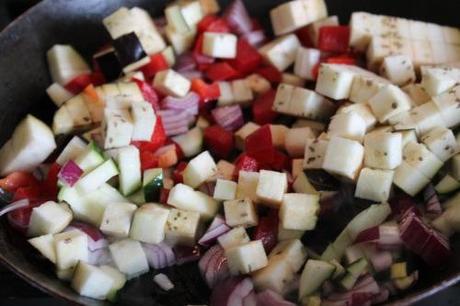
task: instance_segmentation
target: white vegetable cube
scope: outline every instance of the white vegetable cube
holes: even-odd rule
[[[112,266],[106,265],[104,265],[99,267],[104,273],[112,279],[113,283],[109,294],[107,298],[110,302],[111,301],[115,298],[118,291],[119,290],[124,287],[124,286],[126,282],[126,278],[124,274],[122,273],[116,268]]]
[[[284,229],[281,223],[279,223],[278,228],[277,240],[282,241],[294,239],[301,239],[305,232],[306,231],[300,230],[292,230]]]
[[[365,136],[364,141],[364,162],[365,166],[374,168],[391,170],[396,168],[402,162],[402,135],[399,133],[392,133],[382,132],[380,133],[371,133]]]
[[[452,175],[456,180],[460,181],[460,154],[456,154],[456,155],[452,157]]]
[[[304,169],[320,169],[322,168],[329,142],[328,140],[312,139],[307,139],[306,141],[304,155]]]
[[[165,95],[169,95],[177,97],[183,97],[189,92],[191,84],[189,80],[178,73],[171,69],[158,72],[155,76],[153,83],[154,88],[158,90]]]
[[[113,243],[109,245],[109,249],[115,264],[118,269],[127,276],[127,279],[131,279],[136,277],[149,271],[149,267],[147,259],[141,244],[140,242],[130,239],[125,239]]]
[[[235,100],[233,93],[232,86],[231,82],[222,81],[218,83],[220,94],[220,96],[218,100],[218,105],[221,106],[232,104],[236,101]]]
[[[59,107],[65,102],[74,96],[73,95],[73,94],[65,89],[63,86],[58,83],[52,83],[46,90],[47,93],[50,98],[55,104],[58,108]]]
[[[66,108],[70,115],[73,120],[74,127],[85,127],[92,123],[91,116],[82,95],[78,95],[73,97],[65,103],[62,107]]]
[[[295,176],[293,175],[295,179],[292,186],[293,190],[298,193],[315,194],[319,194],[319,192],[312,186],[307,177],[303,171],[301,171]]]
[[[203,36],[203,49],[202,47],[203,54],[216,58],[236,58],[236,52],[237,38],[235,34],[221,33],[205,32]]]
[[[414,196],[422,190],[422,189],[431,181],[427,178],[416,168],[403,161],[400,166],[396,168],[394,175],[393,183],[409,195]]]
[[[152,135],[154,131],[156,121],[156,117],[151,104],[146,102],[133,102],[131,106],[131,113],[133,121],[133,127],[132,140],[137,141],[150,141]]]
[[[104,145],[104,149],[109,149],[121,147],[126,146],[130,144],[133,130],[133,125],[131,117],[127,110],[120,110],[106,109],[104,113],[104,119],[102,123],[103,131]]]
[[[317,20],[327,17],[327,8],[323,0],[316,0],[302,1],[296,0],[298,1],[292,1],[279,5],[270,11],[270,15],[271,21],[275,35],[279,35],[288,33]]]
[[[360,103],[367,103],[369,99],[379,92],[380,89],[389,83],[389,81],[374,74],[370,72],[362,73],[355,75],[350,92],[349,98],[351,102]]]
[[[441,168],[443,164],[433,153],[429,151],[425,145],[414,142],[410,142],[404,147],[403,152],[403,159],[406,163],[415,168],[419,171],[429,179],[431,179],[437,172]]]
[[[135,212],[131,227],[130,238],[143,242],[155,244],[159,243],[164,240],[165,236],[165,226],[168,219],[169,214],[169,210],[159,205],[153,204],[144,204]]]
[[[86,174],[81,178],[78,181],[75,186],[76,189],[83,194],[85,194],[94,191],[110,179],[115,176],[119,174],[118,168],[115,164],[111,158],[106,161],[98,166],[93,170]]]
[[[231,180],[232,180],[235,167],[233,164],[228,162],[224,160],[220,160],[217,164],[216,166],[217,168],[216,179]]]
[[[460,98],[460,85],[457,85],[447,92],[435,97],[433,97],[433,101],[436,105],[444,122],[443,126],[450,128],[454,127],[460,123],[460,109],[458,106],[458,101]]]
[[[321,64],[318,75],[315,91],[330,98],[338,100],[341,99],[345,99],[349,97],[355,73],[350,66],[346,65],[330,64]]]
[[[292,73],[283,72],[281,76],[281,82],[287,84],[289,84],[294,86],[303,87],[305,86],[305,79],[302,78]]]
[[[202,10],[204,15],[214,14],[218,13],[220,9],[219,4],[216,0],[199,0],[201,7]]]
[[[264,59],[271,64],[281,71],[285,70],[294,63],[296,56],[297,48],[301,45],[296,35],[292,34],[287,34],[289,35],[282,36],[263,46],[259,50],[259,51]]]
[[[397,85],[402,86],[415,81],[416,79],[415,71],[410,57],[406,55],[392,55],[384,58],[382,65],[380,69],[381,74],[388,79],[393,83]]]
[[[374,15],[366,12],[355,12],[351,14],[350,23],[351,32],[350,35],[350,46],[354,49],[360,51],[365,52],[368,45],[376,28],[377,23],[374,20]]]
[[[217,200],[231,200],[235,199],[237,187],[237,183],[229,180],[219,179],[217,179],[214,191],[213,198]]]
[[[315,135],[313,131],[310,127],[302,127],[300,128],[292,128],[287,131],[285,137],[284,146],[286,150],[291,157],[303,157],[305,150],[305,146],[308,139],[314,139]]]
[[[257,124],[252,122],[247,122],[247,123],[240,128],[240,129],[235,132],[235,143],[236,147],[240,150],[244,150],[244,146],[245,140],[248,136],[261,127]]]
[[[54,237],[54,246],[56,254],[56,264],[57,268],[61,270],[75,267],[79,261],[83,261],[87,262],[89,254],[88,247],[88,239],[86,234],[79,230],[73,230],[57,234]]]
[[[363,161],[364,153],[364,148],[359,142],[335,136],[330,139],[324,158],[323,165],[323,169],[331,173],[353,180],[357,177],[359,169],[360,169]]]
[[[257,241],[252,241],[246,244],[233,247],[225,251],[225,254],[228,260],[228,263],[231,274],[235,275],[240,274],[246,274],[251,273],[260,269],[264,267],[268,264],[268,260],[261,240],[255,240]]]
[[[96,299],[102,300],[106,299],[112,288],[114,281],[102,270],[98,267],[82,262],[80,262],[76,268],[73,276],[71,284],[72,288],[80,294],[80,295]]]
[[[421,71],[422,75],[421,85],[430,96],[435,96],[447,91],[451,88],[454,87],[459,78],[460,74],[460,69],[452,68],[421,67]]]
[[[53,234],[46,234],[48,235],[44,235],[29,239],[28,241],[33,247],[39,251],[42,255],[53,263],[56,264],[56,253],[54,245],[54,239]]]
[[[316,47],[318,44],[319,34],[321,27],[328,26],[338,26],[339,24],[338,16],[334,15],[335,16],[329,16],[326,18],[321,19],[312,23],[308,26],[311,41]]]
[[[291,85],[281,83],[277,88],[277,90],[273,105],[273,110],[278,112],[281,113],[289,114],[290,108],[289,110],[291,100],[295,87]]]
[[[89,67],[83,58],[72,46],[68,45],[54,45],[47,53],[47,59],[52,80],[58,84],[65,85],[74,78],[79,75],[91,72]]]
[[[236,198],[242,199],[244,198],[248,198],[255,202],[257,201],[257,197],[256,193],[260,174],[257,172],[239,171],[237,190]]]
[[[130,230],[132,217],[137,207],[136,205],[128,203],[114,203],[107,206],[105,209],[100,228],[104,234],[116,237],[124,238],[128,236]]]
[[[28,235],[33,237],[38,236],[49,234],[53,234],[61,232],[72,220],[72,212],[64,206],[52,201],[48,201],[37,207],[33,208],[32,213],[30,219],[28,230]]]
[[[171,209],[166,224],[166,238],[168,242],[181,245],[185,245],[192,246],[195,244],[196,236],[198,231],[200,218],[200,214],[196,212],[187,211],[175,209]]]
[[[390,170],[384,170],[367,168],[363,168],[360,173],[357,183],[355,191],[355,197],[369,200],[379,202],[386,202],[389,197],[393,180],[394,171]]]
[[[203,143],[203,132],[200,128],[196,127],[183,134],[173,137],[172,140],[177,143],[184,153],[185,157],[190,157],[195,155],[201,152],[201,148]]]
[[[184,183],[194,188],[198,187],[200,185],[215,174],[217,170],[216,165],[212,157],[208,151],[204,151],[192,159],[190,161],[187,165],[183,172],[183,179]]]
[[[136,191],[141,185],[141,169],[140,154],[138,149],[134,146],[130,145],[119,149],[116,156],[117,165],[120,173],[119,176],[120,190],[123,195],[129,195]]]
[[[257,95],[261,95],[267,92],[271,89],[271,83],[265,78],[258,74],[254,73],[246,77],[246,82],[250,89]]]
[[[369,99],[369,104],[375,116],[376,116],[380,123],[384,123],[391,117],[402,112],[407,111],[411,108],[411,104],[408,97],[402,90],[397,87],[393,85],[388,85],[379,90],[379,91],[376,95]]]
[[[241,104],[247,104],[253,100],[253,94],[251,89],[245,79],[240,79],[242,80],[235,80],[233,81],[231,86],[232,86],[233,97],[235,102]]]
[[[269,290],[282,294],[286,293],[287,288],[291,284],[294,279],[295,273],[291,266],[290,267],[289,261],[284,258],[278,257],[273,258],[269,259],[267,266],[253,273],[252,277],[255,287],[259,290]]]
[[[417,142],[417,136],[415,130],[416,129],[410,129],[406,130],[398,130],[394,132],[397,133],[401,134],[402,138],[402,147],[403,147],[410,142]]]
[[[217,238],[219,244],[226,250],[231,248],[235,246],[242,245],[247,243],[251,241],[244,227],[240,226],[238,226],[225,233]]]
[[[276,148],[280,149],[284,147],[284,145],[286,134],[289,129],[289,128],[284,125],[280,124],[270,124],[269,126],[270,128],[272,143]]]
[[[348,113],[354,113],[360,116],[364,120],[366,127],[366,131],[370,130],[374,127],[377,122],[376,118],[373,114],[370,108],[367,104],[361,103],[357,103],[359,104],[353,104],[345,105],[341,107],[337,110],[337,114]]]
[[[317,214],[319,210],[319,195],[296,193],[289,193],[284,195],[282,204],[279,211],[279,215],[282,226],[286,229],[299,230],[312,230],[315,228],[317,220]]]
[[[310,48],[299,47],[297,51],[294,68],[294,73],[298,76],[304,79],[309,80],[314,80],[313,72],[313,68],[319,63],[321,54],[319,50]]]
[[[232,227],[237,226],[250,227],[258,225],[258,216],[253,203],[248,197],[244,199],[238,199],[224,202],[225,219],[227,224]]]
[[[202,192],[193,190],[193,188],[183,184],[177,184],[170,190],[169,195],[167,201],[168,204],[183,210],[198,212],[203,220],[207,220],[215,216],[219,208],[219,203],[214,199],[206,194]]]
[[[422,135],[426,133],[435,127],[440,126],[445,127],[447,122],[444,119],[442,115],[438,106],[433,102],[428,102],[416,107],[411,110],[409,114],[408,123],[409,127],[415,127],[418,135]],[[457,116],[460,112],[456,114]]]
[[[348,113],[336,114],[332,119],[329,125],[328,134],[330,136],[338,136],[362,142],[364,135],[366,131],[366,123],[362,117],[359,114],[352,112]]]
[[[289,102],[289,107],[286,113],[292,115],[296,116],[303,117],[314,120],[324,120],[328,119],[335,111],[335,105],[330,101],[315,92],[315,91],[306,89],[299,87],[295,87],[293,91],[292,96]]]
[[[442,127],[436,127],[421,137],[421,141],[425,144],[430,151],[435,154],[438,159],[444,162],[458,152],[458,146],[454,135],[452,130]]]
[[[287,190],[287,177],[286,173],[284,173],[266,170],[261,170],[259,173],[259,178],[256,191],[256,195],[259,200],[265,204],[274,206],[275,207],[279,207],[283,199],[284,194]]]
[[[193,45],[194,41],[195,41],[196,31],[192,30],[189,31],[184,33],[176,32],[174,28],[168,25],[165,28],[165,34],[168,40],[172,46],[176,54],[179,55],[185,52],[190,49]]]
[[[410,98],[412,102],[416,105],[420,105],[425,103],[429,101],[431,98],[420,84],[409,84],[402,88]]]

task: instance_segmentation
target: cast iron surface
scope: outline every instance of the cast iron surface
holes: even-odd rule
[[[45,53],[54,43],[68,43],[73,45],[86,56],[90,55],[109,38],[101,23],[101,19],[123,5],[131,7],[137,5],[145,8],[155,16],[161,15],[165,1],[149,0],[112,0],[108,1],[96,0],[45,0],[21,16],[0,34],[0,125],[0,143],[4,143],[18,122],[26,113],[31,112],[49,122],[52,116],[53,105],[46,97],[44,91],[50,82],[45,61]],[[23,238],[10,231],[4,222],[0,222],[0,262],[31,284],[44,291],[73,303],[85,305],[108,305],[107,303],[81,297],[76,294],[64,283],[55,278],[51,265],[35,256],[35,252],[25,243]],[[152,278],[152,272],[128,283],[120,297],[119,304],[128,305],[172,305],[205,304],[209,293],[195,265],[187,265],[177,268],[172,268],[166,271],[176,285],[172,292],[166,293],[155,289]],[[329,0],[328,5],[330,14],[338,14],[344,23],[351,12],[361,10],[437,22],[443,24],[459,26],[458,17],[460,6],[457,0],[442,1],[384,0]],[[460,280],[460,257],[455,255],[445,269],[434,271],[426,269],[421,272],[421,280],[415,288],[398,300],[392,301],[393,305],[409,305],[449,286]],[[284,2],[279,0],[247,0],[247,5],[252,14],[261,18],[268,26],[268,10],[275,5]],[[457,255],[460,251],[459,243],[453,243]],[[230,1],[219,1],[224,4]]]

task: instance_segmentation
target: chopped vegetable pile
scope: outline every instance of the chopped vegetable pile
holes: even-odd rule
[[[71,45],[55,45],[46,53],[53,83],[46,91],[57,107],[51,128],[30,114],[22,121],[0,151],[0,216],[5,215],[13,228],[25,235],[32,246],[55,266],[57,278],[70,282],[73,289],[83,296],[114,301],[126,282],[152,269],[157,270],[151,284],[167,292],[176,288],[164,268],[186,264],[199,266],[204,282],[212,290],[209,305],[257,305],[356,306],[382,303],[414,286],[424,271],[432,271],[448,263],[452,253],[449,238],[460,229],[460,193],[451,195],[460,188],[460,134],[455,129],[460,123],[460,51],[460,29],[434,24],[361,12],[352,13],[350,25],[340,25],[337,16],[328,16],[324,0],[297,0],[284,3],[269,11],[275,37],[271,40],[257,20],[251,18],[242,0],[234,0],[220,15],[216,0],[177,1],[165,8],[164,17],[153,18],[142,8],[120,8],[102,21],[111,38],[94,54],[90,66]],[[67,141],[56,144],[55,136]]]

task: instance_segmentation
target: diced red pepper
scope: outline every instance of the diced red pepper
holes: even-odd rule
[[[260,67],[255,70],[255,74],[256,73],[260,75],[272,83],[280,83],[282,79],[282,75],[280,71],[276,68],[274,66],[268,65],[266,66]]]
[[[324,26],[319,29],[318,48],[323,51],[330,52],[345,52],[349,49],[350,27],[348,26]]]
[[[300,42],[302,46],[307,47],[313,47],[314,45],[311,38],[309,26],[305,26],[297,30],[295,33]]]
[[[175,184],[183,183],[183,178],[182,174],[187,165],[187,163],[183,161],[176,166],[176,167],[173,172],[173,179]]]
[[[201,33],[206,32],[210,24],[219,19],[219,17],[215,15],[206,15],[197,25],[197,29],[199,33]]]
[[[259,222],[252,236],[252,240],[261,240],[267,254],[277,245],[278,225],[279,219],[277,210],[272,209],[267,216],[260,217]]]
[[[151,85],[144,81],[140,80],[134,78],[133,81],[136,82],[136,83],[140,90],[145,100],[151,104],[155,112],[159,111],[160,110],[159,99],[158,95],[154,89]]]
[[[204,131],[204,142],[206,146],[214,156],[220,159],[228,157],[232,151],[234,146],[234,142],[233,133],[224,129],[218,125],[212,125],[214,126],[207,127]]]
[[[7,214],[9,224],[16,230],[22,233],[22,234],[26,234],[30,221],[31,214],[34,207],[38,207],[39,206],[44,202],[40,201],[29,201],[29,206],[19,209],[15,210]]]
[[[289,170],[290,166],[290,161],[289,157],[285,154],[275,149],[273,149],[273,160],[270,164],[271,168],[276,171]]]
[[[85,87],[92,83],[93,79],[92,78],[92,74],[90,73],[85,73],[87,74],[82,74],[77,76],[70,81],[64,86],[66,90],[76,95],[83,91]]]
[[[233,175],[234,178],[237,179],[240,171],[256,172],[259,171],[259,164],[255,158],[249,156],[245,153],[243,153],[239,155],[239,156],[235,161],[234,163],[235,167]]]
[[[99,86],[105,83],[106,83],[105,77],[103,73],[98,69],[95,69],[91,75],[91,84],[95,86]]]
[[[253,102],[252,106],[252,110],[253,118],[254,122],[260,125],[268,124],[274,121],[272,120],[277,119],[278,113],[272,110],[272,108],[276,93],[275,91],[271,89],[267,92],[261,95]]]
[[[226,33],[230,32],[230,28],[226,20],[222,18],[220,18],[214,15],[209,15],[205,17],[197,24],[199,25],[197,25],[199,33],[208,32],[222,33]]]
[[[10,174],[4,178],[0,180],[0,188],[7,191],[12,193],[16,192],[17,189],[22,187],[39,186],[39,183],[37,179],[31,173],[22,171],[17,171]]]
[[[159,165],[159,156],[157,156],[153,153],[155,152],[145,150],[140,152],[141,169],[142,171],[153,168],[157,168]]]
[[[47,176],[43,182],[42,183],[42,192],[53,199],[56,199],[58,190],[57,184],[58,180],[58,174],[61,168],[59,164],[55,162],[50,167]]]
[[[141,67],[140,69],[146,78],[153,78],[157,72],[168,69],[169,67],[168,63],[164,57],[162,53],[158,53],[151,56],[150,57],[150,62],[147,64]]]
[[[161,119],[162,118],[158,116],[156,122],[153,134],[152,133],[151,141],[133,141],[131,144],[135,146],[141,151],[149,151],[153,153],[165,144],[167,140],[167,138]]]
[[[160,191],[160,195],[159,202],[162,204],[167,204],[167,202],[169,195],[170,189],[163,188],[162,187]]]
[[[244,75],[254,71],[260,64],[262,60],[260,53],[244,39],[239,39],[237,43],[237,53],[234,59],[229,60],[229,64],[233,67],[239,72]]]
[[[205,72],[208,78],[213,81],[221,81],[233,79],[239,76],[239,75],[238,71],[233,68],[229,63],[225,62],[221,62],[217,63],[214,63],[209,65]]]
[[[274,159],[274,152],[273,148],[271,131],[269,125],[264,125],[249,135],[245,140],[245,148],[247,155],[254,158],[261,164],[271,164]]]
[[[197,93],[200,97],[200,107],[204,104],[209,101],[216,100],[220,97],[220,89],[217,83],[208,84],[202,80],[200,79],[193,79],[191,83],[191,90]]]
[[[325,62],[328,63],[333,64],[337,64],[356,65],[357,63],[357,62],[356,58],[348,54],[342,54],[344,55],[333,56],[326,58]]]

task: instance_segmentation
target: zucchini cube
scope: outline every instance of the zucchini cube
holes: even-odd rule
[[[81,295],[83,296],[92,298],[100,300],[105,300],[110,292],[112,288],[114,281],[100,268],[80,261],[75,270],[71,283],[71,287]]]
[[[214,199],[206,194],[202,192],[193,190],[192,188],[186,185],[182,184],[177,184],[170,190],[167,202],[168,204],[180,209],[196,212],[200,214],[203,220],[208,220],[215,216],[219,208],[219,203]]]
[[[44,235],[29,239],[28,241],[33,247],[39,251],[42,255],[53,263],[56,264],[56,253],[54,245],[54,239],[53,234],[46,234],[48,235]]]
[[[221,179],[217,179],[214,191],[213,198],[217,200],[234,200],[236,196],[237,184],[238,183],[233,182],[233,181]]]
[[[199,228],[200,214],[196,212],[180,210],[178,209],[171,209],[166,224],[166,228],[165,232],[167,241],[171,243],[182,245],[192,246],[195,244],[196,240],[197,233]]]
[[[131,227],[130,236],[132,239],[147,243],[155,244],[159,243],[165,239],[165,226],[168,219],[169,214],[169,210],[156,204],[145,204],[138,208],[134,215]]]
[[[208,151],[204,151],[189,161],[189,162],[183,172],[183,180],[185,184],[195,188],[204,183],[207,179],[211,177],[215,174],[217,170],[216,165],[212,157]]]
[[[49,234],[53,234],[61,232],[71,221],[73,217],[70,209],[61,203],[61,205],[53,201],[48,201],[37,207],[33,208],[31,215],[27,234],[32,237],[44,235]]]
[[[128,236],[130,230],[132,218],[137,206],[133,204],[127,203],[113,203],[105,208],[101,224],[100,229],[104,234],[112,236],[119,238],[124,238]]]
[[[269,262],[275,258],[280,258],[285,261],[289,263],[290,266],[295,273],[301,269],[304,264],[307,257],[307,252],[301,241],[298,239],[288,239],[290,240],[285,240],[278,243],[273,249],[268,256]]]
[[[136,277],[149,271],[149,267],[147,259],[141,244],[140,242],[130,239],[123,239],[125,240],[120,240],[109,245],[109,249],[115,264],[118,269],[119,270],[126,275],[127,279],[131,279]]]
[[[177,97],[183,97],[190,91],[191,82],[180,74],[171,69],[158,72],[155,76],[153,83],[154,88],[158,90],[165,95],[169,95]]]
[[[364,156],[364,148],[359,142],[335,136],[330,139],[324,158],[323,165],[323,169],[333,174],[339,175],[350,180],[355,180],[361,167]]]
[[[279,207],[283,199],[284,194],[287,190],[287,177],[286,173],[284,173],[266,170],[261,170],[259,173],[259,178],[256,191],[256,195],[259,201],[265,204],[275,207]]]
[[[104,149],[111,149],[130,145],[133,130],[133,126],[131,116],[127,110],[117,109],[118,110],[110,109],[105,109],[104,114],[104,118],[102,122],[102,127],[104,143]]]
[[[267,266],[257,271],[252,274],[252,279],[256,288],[261,291],[266,290],[270,290],[276,292],[281,295],[285,294],[288,287],[294,279],[295,273],[289,263],[289,261],[284,258],[280,257],[275,257],[268,260]]]
[[[234,275],[243,274],[248,274],[258,270],[264,267],[268,264],[268,260],[261,240],[255,240],[242,245],[235,246],[224,251],[226,258],[227,256],[230,273]]]
[[[70,231],[61,233],[54,235],[54,246],[56,253],[56,265],[58,269],[63,270],[75,267],[79,261],[83,261],[87,262],[89,254],[88,247],[88,239],[86,234],[79,230],[72,230]]]
[[[250,199],[246,198],[241,200],[240,199],[228,201],[224,202],[225,219],[227,224],[233,227],[237,226],[250,227],[258,225],[258,216],[256,211],[254,205]]]
[[[282,203],[279,212],[279,218],[283,228],[294,230],[312,230],[315,228],[317,220],[317,215],[319,211],[319,195],[296,193],[289,193],[284,195]]]

